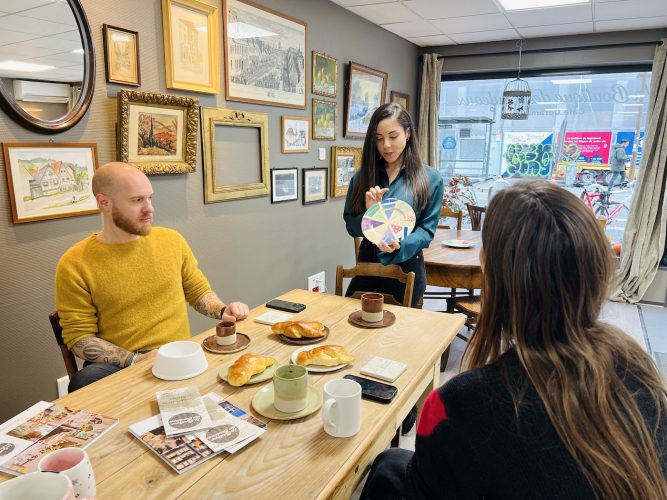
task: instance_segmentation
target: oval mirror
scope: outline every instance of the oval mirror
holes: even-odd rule
[[[43,133],[57,133],[71,128],[84,116],[92,99],[95,77],[95,58],[90,28],[80,0],[26,0],[0,5],[0,90],[0,105],[16,122],[29,129]]]

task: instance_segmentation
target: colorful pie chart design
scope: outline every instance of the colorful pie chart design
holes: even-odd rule
[[[379,203],[374,205],[366,211],[362,219],[361,226],[364,236],[373,243],[377,245],[380,241],[390,244],[395,241],[401,241],[414,229],[416,218],[414,211],[410,205],[403,201],[393,198],[388,198]]]

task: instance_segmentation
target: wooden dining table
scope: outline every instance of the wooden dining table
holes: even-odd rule
[[[393,383],[399,390],[390,405],[362,399],[362,420],[360,433],[345,439],[331,437],[324,431],[319,410],[309,416],[288,421],[266,419],[254,411],[251,404],[253,396],[272,381],[232,388],[217,375],[221,365],[249,352],[275,358],[279,364],[289,363],[290,356],[299,346],[286,344],[266,326],[252,320],[269,310],[263,305],[254,308],[247,319],[238,323],[237,331],[247,334],[251,340],[249,347],[240,353],[222,355],[205,351],[209,366],[205,372],[189,380],[163,381],[152,375],[152,361],[141,362],[57,400],[62,405],[97,412],[120,418],[119,424],[88,448],[97,482],[97,499],[178,498],[188,499],[225,498],[286,498],[295,499],[348,498],[367,472],[374,458],[387,447],[409,411],[426,394],[439,385],[440,353],[447,347],[463,324],[463,318],[459,316],[386,305],[386,309],[396,316],[395,324],[382,328],[362,328],[348,320],[348,316],[360,308],[360,300],[294,289],[278,298],[306,304],[306,309],[293,318],[320,321],[330,329],[329,337],[318,345],[335,344],[345,346],[355,358],[354,362],[336,372],[308,374],[310,383],[320,391],[326,382],[350,374],[359,375],[360,368],[376,355],[406,363],[408,369]],[[159,413],[154,392],[193,385],[203,394],[213,391],[268,424],[267,432],[236,453],[218,455],[179,475],[129,432],[128,426]],[[215,332],[215,327],[192,338],[199,343]],[[0,473],[0,483],[11,477]]]
[[[480,251],[482,247],[481,231],[446,229],[438,229],[429,247],[423,250],[427,279],[427,285],[454,288],[462,288],[472,290],[482,288],[482,271],[480,261]],[[447,240],[467,240],[475,244],[470,248],[455,248],[442,244]]]

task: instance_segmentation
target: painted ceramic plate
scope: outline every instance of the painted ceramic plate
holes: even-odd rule
[[[364,236],[373,243],[377,244],[382,241],[390,245],[394,241],[401,241],[411,233],[415,226],[416,218],[414,211],[410,205],[403,201],[393,198],[388,198],[379,203],[374,205],[366,211],[362,219],[361,226]]]
[[[344,363],[334,366],[329,366],[319,365],[313,364],[305,366],[309,372],[318,373],[322,373],[336,371],[348,365],[348,363]],[[294,351],[292,354],[290,359],[292,363],[297,364],[297,357],[300,352],[311,350],[317,347],[305,346]]]
[[[442,244],[449,247],[458,248],[471,248],[475,246],[474,242],[468,240],[458,239],[453,239],[449,240],[442,240]]]

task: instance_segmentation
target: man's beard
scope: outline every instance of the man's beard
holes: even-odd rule
[[[130,234],[140,236],[145,236],[149,234],[152,228],[150,223],[142,225],[125,217],[125,216],[114,208],[112,208],[112,218],[115,225],[122,230]]]

